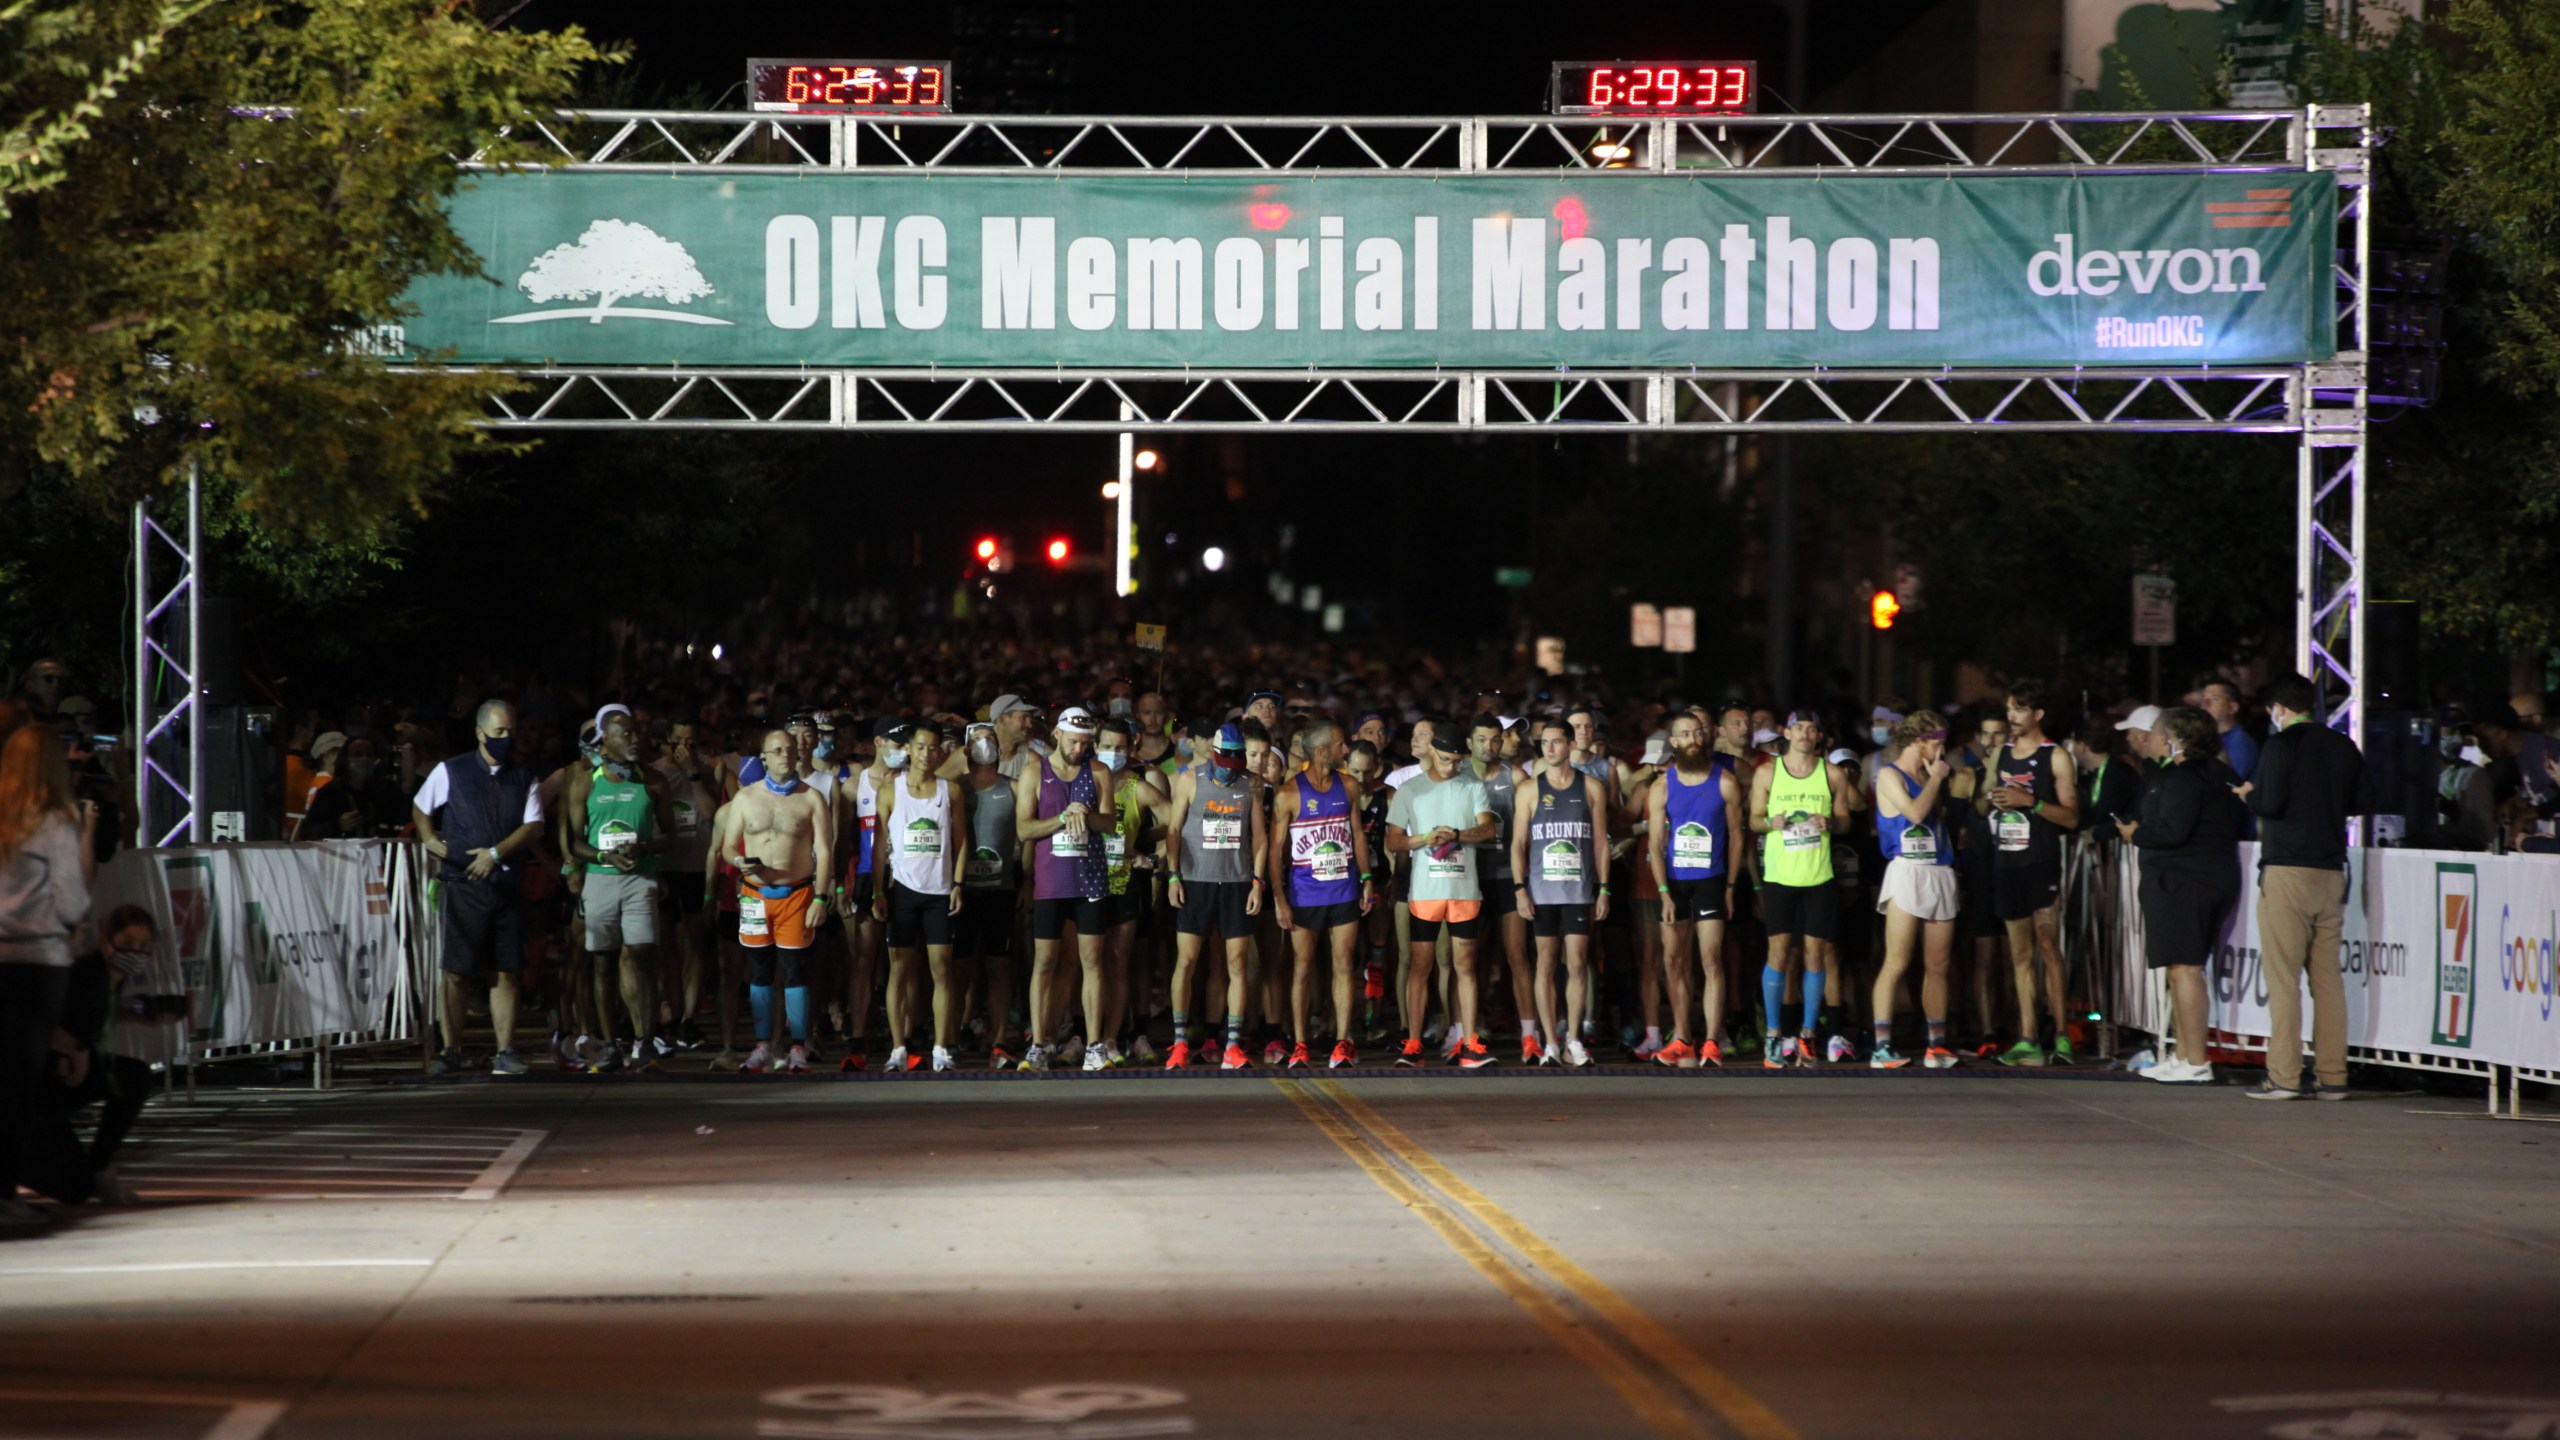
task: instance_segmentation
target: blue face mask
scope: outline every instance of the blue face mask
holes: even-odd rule
[[[837,756],[836,742],[831,738],[821,738],[815,746],[813,753],[815,758],[820,761],[831,761]]]
[[[1110,771],[1117,772],[1125,768],[1128,761],[1128,753],[1123,750],[1103,750],[1097,752],[1097,757]]]
[[[798,788],[798,780],[778,781],[768,774],[761,782],[771,792],[777,795],[789,795]]]

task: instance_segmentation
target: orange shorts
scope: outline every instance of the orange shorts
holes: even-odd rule
[[[1412,918],[1432,922],[1464,923],[1478,918],[1482,901],[1472,900],[1415,900],[1407,903]]]
[[[815,890],[805,882],[777,898],[766,897],[758,887],[743,884],[738,888],[739,923],[738,940],[746,948],[774,947],[795,950],[809,948],[815,937],[808,917]]]

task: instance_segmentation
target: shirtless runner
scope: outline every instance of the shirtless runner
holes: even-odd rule
[[[809,1033],[807,955],[824,915],[825,898],[812,883],[815,876],[832,874],[832,837],[826,798],[799,780],[799,755],[788,732],[778,729],[766,732],[760,750],[766,773],[760,781],[743,786],[724,811],[712,843],[714,855],[739,856],[740,944],[751,953],[750,998],[758,1042],[744,1069],[757,1074],[773,1065],[773,993],[777,955],[782,972],[785,1006],[793,1041],[784,1065],[792,1072],[806,1072]]]

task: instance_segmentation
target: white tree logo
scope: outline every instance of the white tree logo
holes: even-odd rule
[[[620,306],[617,302],[634,297],[655,298],[679,306],[715,293],[686,248],[641,224],[615,219],[597,219],[575,242],[557,246],[536,258],[517,281],[518,288],[537,304],[594,299],[594,305],[494,317],[491,323],[509,324],[584,318],[594,325],[611,316],[724,326],[735,322],[713,316],[663,309]]]

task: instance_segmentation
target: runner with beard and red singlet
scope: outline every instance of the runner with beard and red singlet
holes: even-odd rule
[[[1445,927],[1452,937],[1457,1065],[1474,1070],[1495,1063],[1476,1029],[1479,989],[1475,964],[1482,903],[1476,880],[1474,846],[1496,833],[1497,825],[1481,783],[1461,770],[1462,747],[1454,737],[1434,731],[1425,755],[1423,772],[1399,788],[1389,810],[1389,851],[1408,855],[1412,861],[1409,977],[1405,994],[1407,1039],[1396,1063],[1409,1069],[1423,1064],[1424,1005],[1438,932]]]
[[[778,977],[793,1044],[781,1063],[794,1074],[807,1071],[809,1026],[806,956],[827,903],[817,881],[832,868],[834,823],[821,795],[798,780],[796,750],[785,730],[769,731],[759,751],[765,774],[723,808],[723,820],[713,836],[713,854],[739,857],[740,942],[751,955],[750,999],[759,1042],[743,1068],[757,1074],[776,1063],[769,1036],[776,1020],[775,991]]]
[[[1996,753],[1994,785],[1987,797],[1996,857],[1992,874],[1996,912],[2006,929],[2020,1017],[2020,1040],[1999,1057],[2008,1065],[2041,1066],[2048,1056],[2036,1042],[2038,1026],[2036,1003],[2039,974],[2053,1030],[2052,1064],[2075,1063],[2066,1012],[2066,973],[2058,939],[2062,869],[2061,839],[2076,827],[2078,815],[2077,770],[2044,733],[2045,693],[2040,681],[2018,680],[2008,688],[2006,712],[2011,742]]]
[[[1673,1013],[1673,1039],[1654,1054],[1657,1063],[1680,1068],[1724,1063],[1718,1032],[1723,1006],[1722,949],[1738,873],[1731,846],[1732,820],[1742,809],[1741,792],[1732,769],[1708,749],[1705,724],[1692,712],[1673,717],[1669,736],[1672,764],[1649,790],[1647,866],[1662,894],[1662,967]],[[1704,1026],[1693,1041],[1689,1026],[1692,977],[1700,982],[1698,1009]]]
[[[1228,996],[1249,995],[1252,926],[1264,909],[1269,832],[1259,783],[1247,769],[1245,733],[1232,723],[1218,729],[1208,766],[1187,768],[1176,774],[1167,826],[1167,865],[1174,877],[1168,886],[1176,909],[1176,957],[1172,984],[1173,1044],[1165,1065],[1170,1071],[1188,1067],[1193,1055],[1190,1004],[1198,958],[1212,930],[1223,944]],[[1242,1018],[1228,1015],[1229,1034],[1240,1035]]]
[[[1537,951],[1534,1005],[1546,1047],[1538,1063],[1584,1068],[1592,1064],[1579,1030],[1591,1004],[1590,941],[1595,926],[1606,919],[1611,894],[1602,872],[1609,847],[1610,800],[1608,782],[1576,769],[1570,761],[1573,728],[1564,720],[1548,720],[1539,729],[1543,765],[1521,789],[1508,841],[1513,871],[1522,878],[1515,910],[1532,924]],[[1561,1020],[1555,997],[1555,969],[1561,949],[1567,974]]]
[[[1057,950],[1069,925],[1074,927],[1087,1016],[1103,1014],[1104,950],[1109,925],[1108,872],[1102,837],[1110,821],[1102,806],[1111,786],[1110,773],[1092,758],[1090,748],[1098,726],[1086,710],[1073,706],[1058,715],[1054,747],[1016,787],[1016,834],[1029,845],[1033,878],[1033,964],[1028,1007],[1032,1033],[1019,1069],[1032,1072],[1048,1070],[1056,1044],[1055,1030],[1065,1010],[1066,978],[1057,974]]]
[[[1312,976],[1320,945],[1329,953],[1336,1040],[1327,1068],[1350,1068],[1358,1063],[1352,1020],[1360,923],[1375,905],[1377,892],[1366,836],[1359,822],[1364,801],[1357,783],[1335,769],[1343,748],[1339,726],[1317,719],[1303,729],[1308,768],[1279,785],[1273,808],[1279,827],[1270,862],[1275,880],[1282,880],[1277,919],[1289,936],[1292,952],[1291,1013],[1293,1028],[1288,1069],[1310,1068]],[[1231,1037],[1226,1068],[1236,1068],[1242,1056]]]
[[[1490,922],[1484,939],[1491,939],[1507,969],[1520,1029],[1521,1061],[1526,1066],[1547,1061],[1539,1036],[1540,1012],[1532,997],[1538,994],[1533,983],[1530,908],[1517,903],[1514,836],[1515,797],[1526,780],[1520,770],[1499,758],[1504,727],[1497,712],[1482,709],[1467,722],[1467,754],[1461,768],[1483,787],[1497,823],[1496,838],[1476,847],[1477,877],[1484,903],[1483,914]],[[1499,695],[1479,695],[1480,704],[1489,698],[1498,703]]]

